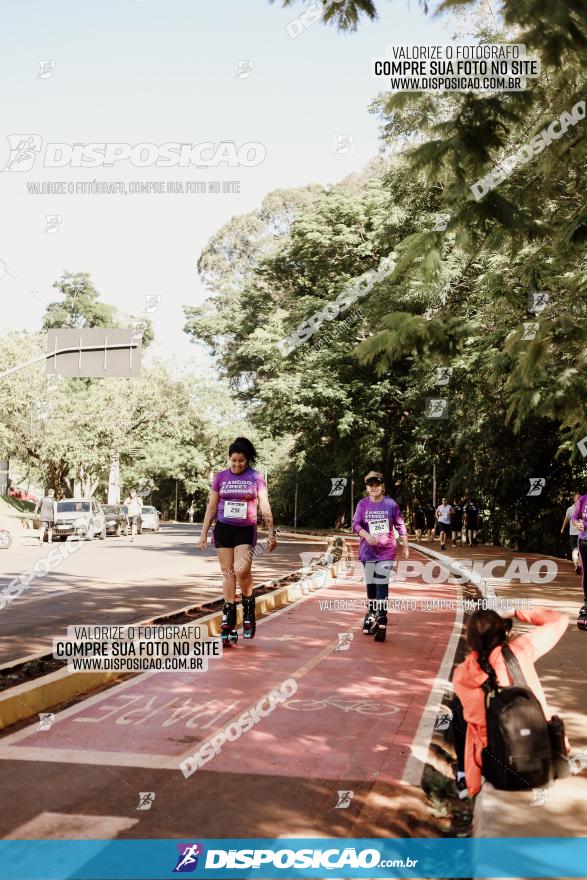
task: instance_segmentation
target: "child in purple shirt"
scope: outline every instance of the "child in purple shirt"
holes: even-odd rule
[[[409,558],[409,548],[406,527],[398,504],[391,498],[384,494],[385,490],[382,474],[372,471],[364,478],[369,495],[360,500],[355,511],[352,524],[353,529],[361,538],[358,557],[364,566],[368,606],[363,625],[363,633],[374,635],[376,641],[384,641],[386,636],[387,618],[387,605],[390,575],[397,548],[397,544],[393,530],[394,525],[404,545],[404,559]]]

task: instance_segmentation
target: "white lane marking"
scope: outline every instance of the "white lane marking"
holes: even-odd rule
[[[116,816],[73,814],[50,812],[46,811],[39,814],[29,821],[19,826],[3,838],[7,840],[66,840],[74,838],[88,840],[104,839],[104,845],[124,831],[128,830],[138,823],[138,819]],[[87,856],[83,856],[83,860],[87,861]]]
[[[463,609],[460,601],[463,597],[460,587],[457,591],[458,609],[456,613],[452,632],[446,647],[441,665],[420,720],[417,730],[412,742],[410,755],[406,763],[401,782],[419,787],[425,765],[428,759],[428,750],[442,698],[446,690],[453,689],[449,678],[461,633],[463,620]],[[453,561],[450,558],[417,544],[411,544],[410,546],[446,564]]]

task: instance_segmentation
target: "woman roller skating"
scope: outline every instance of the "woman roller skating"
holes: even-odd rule
[[[261,473],[253,469],[256,461],[256,452],[252,442],[240,436],[229,447],[229,468],[216,474],[213,481],[198,546],[202,551],[206,547],[209,528],[215,516],[214,542],[222,573],[224,602],[221,626],[221,635],[224,646],[234,645],[238,639],[236,627],[236,585],[240,587],[243,609],[243,635],[247,640],[255,636],[255,601],[251,568],[253,549],[257,542],[257,508],[260,508],[264,523],[269,532],[268,547],[270,552],[277,546],[266,484]]]
[[[398,504],[391,498],[385,495],[385,490],[382,473],[371,471],[365,478],[368,495],[359,501],[353,519],[352,528],[361,538],[358,557],[364,566],[368,605],[363,626],[363,633],[374,635],[375,641],[384,641],[386,636],[388,588],[392,565],[396,555],[397,544],[393,531],[394,525],[403,543],[403,559],[409,559],[409,548],[406,528]]]

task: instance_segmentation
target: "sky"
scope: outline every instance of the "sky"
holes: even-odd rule
[[[208,294],[198,278],[196,263],[210,236],[234,216],[252,211],[274,189],[335,182],[363,167],[378,151],[379,121],[367,109],[378,88],[370,74],[370,63],[390,43],[449,43],[454,21],[425,15],[416,0],[379,0],[379,21],[362,23],[357,33],[342,34],[318,21],[305,28],[299,19],[308,3],[283,8],[266,0],[106,0],[96,3],[85,0],[2,0],[3,39],[0,72],[4,95],[0,142],[0,316],[0,330],[38,330],[47,304],[58,297],[52,286],[64,271],[87,271],[102,298],[126,314],[143,312],[146,296],[162,297],[156,312],[150,314],[156,336],[151,355],[210,371],[213,365],[183,332],[183,305],[199,305]],[[45,144],[123,143],[128,144],[226,142],[259,144],[249,155],[265,158],[251,167],[184,168],[136,167],[127,161],[108,168],[41,167]],[[33,184],[111,182],[154,182],[229,181],[239,181],[240,192],[119,194],[113,193],[42,194],[29,191]],[[37,135],[43,145],[30,169],[6,170],[13,136]],[[334,150],[342,136],[342,153]]]

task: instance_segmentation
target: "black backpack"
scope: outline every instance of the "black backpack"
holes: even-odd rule
[[[555,778],[555,770],[549,725],[540,702],[529,688],[517,659],[509,647],[505,644],[502,649],[504,658],[514,684],[508,687],[492,686],[489,679],[482,685],[486,695],[487,745],[482,752],[482,774],[496,789],[512,791],[527,790],[545,786]]]

